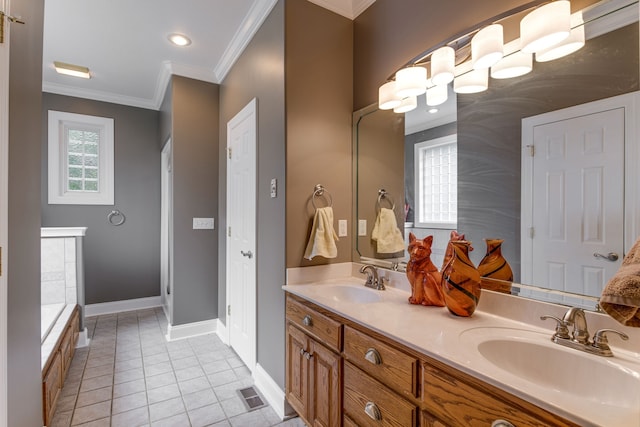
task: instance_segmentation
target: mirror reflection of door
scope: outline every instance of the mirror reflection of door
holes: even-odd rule
[[[522,243],[522,255],[530,258],[532,263],[523,263],[523,277],[525,281],[544,285],[550,289],[582,294],[597,297],[610,277],[615,273],[620,265],[625,245],[625,213],[624,208],[625,168],[619,166],[625,164],[625,132],[625,115],[630,107],[620,104],[630,96],[621,96],[548,113],[523,120],[523,161],[525,165],[523,177],[523,225],[530,224],[529,228],[523,228]]]

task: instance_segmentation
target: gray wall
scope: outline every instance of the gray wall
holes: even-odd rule
[[[157,111],[53,94],[43,93],[42,123],[43,127],[42,140],[42,226],[47,227],[70,226],[84,226],[88,228],[84,243],[85,287],[85,302],[89,304],[155,296],[160,295],[160,150],[158,144],[158,115]],[[49,205],[47,191],[47,110],[52,110],[113,118],[115,137],[115,205]],[[114,209],[119,209],[126,217],[125,223],[118,227],[108,224],[107,215]]]
[[[218,210],[218,180],[219,86],[213,84],[173,75],[171,88],[172,146],[173,204],[173,326],[217,318],[218,296],[218,235],[222,225],[218,220],[214,230],[192,230],[193,217],[216,217]]]
[[[551,62],[535,64],[533,72],[520,78],[504,80],[491,80],[489,90],[478,95],[458,95],[458,230],[475,243],[476,250],[471,253],[472,261],[477,264],[485,253],[483,238],[503,238],[502,253],[513,268],[515,281],[519,281],[520,259],[521,118],[638,90],[639,86],[638,65],[639,40],[637,23],[588,41],[585,47],[570,56]]]
[[[285,122],[284,87],[284,1],[279,1],[223,81],[220,88],[219,175],[219,207],[220,229],[226,229],[226,158],[225,154],[227,141],[226,125],[252,98],[257,98],[257,248],[256,252],[257,272],[257,361],[283,389],[284,386],[284,296],[281,288],[285,280],[285,190],[287,186],[285,179]],[[219,303],[218,315],[221,320],[225,320],[226,282],[226,238],[221,238],[219,244],[219,283],[218,287]],[[278,182],[278,196],[270,199],[270,181],[274,177]]]
[[[159,142],[161,149],[171,136],[172,130],[172,122],[173,84],[171,80],[170,80],[165,91],[164,97],[159,110]]]
[[[23,18],[28,25],[10,24],[9,125],[8,238],[7,265],[3,273],[7,275],[8,297],[7,341],[8,345],[7,364],[8,426],[33,427],[42,425],[40,339],[40,184],[42,48],[44,0],[21,0],[12,4],[12,13]]]

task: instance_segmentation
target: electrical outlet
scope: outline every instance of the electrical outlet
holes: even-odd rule
[[[339,220],[338,223],[338,228],[339,228],[338,232],[338,236],[341,237],[345,237],[348,235],[347,230],[347,220]]]
[[[193,224],[192,228],[195,230],[196,229],[210,229],[214,230],[215,226],[214,218],[193,218]]]
[[[366,236],[367,234],[367,220],[365,219],[360,219],[358,222],[358,236]]]
[[[276,178],[272,178],[271,180],[270,187],[270,197],[272,198],[276,198],[277,196],[277,180]]]

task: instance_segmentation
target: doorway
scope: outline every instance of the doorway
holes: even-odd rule
[[[172,267],[173,261],[172,252],[173,230],[172,212],[173,200],[172,157],[172,143],[170,138],[163,148],[161,154],[161,297],[163,309],[170,325],[172,324],[173,310],[172,311],[173,287]]]
[[[598,297],[606,283],[618,269],[625,252],[635,240],[637,227],[635,223],[637,192],[637,138],[634,119],[637,93],[605,99],[523,119],[522,232],[522,283],[533,283],[550,289]]]
[[[254,99],[227,123],[227,236],[226,265],[227,277],[226,290],[228,342],[249,369],[253,372],[256,365],[256,339],[257,335],[256,314],[257,281],[256,272],[256,151],[257,147],[256,134],[256,99]]]

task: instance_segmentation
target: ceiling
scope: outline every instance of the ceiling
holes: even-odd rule
[[[43,60],[43,91],[158,110],[171,73],[214,83],[220,83],[278,0],[112,0],[108,1],[88,0],[46,0],[45,5]],[[353,20],[376,0],[309,0]],[[84,79],[57,74],[53,66],[54,60],[87,67],[91,70],[92,79]],[[173,32],[187,35],[192,41],[191,45],[182,48],[172,45],[166,37]]]

